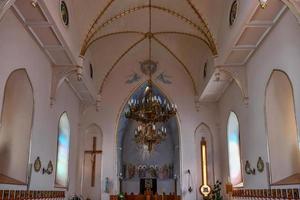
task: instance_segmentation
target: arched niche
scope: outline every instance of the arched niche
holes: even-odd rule
[[[159,194],[166,193],[175,193],[175,182],[174,177],[176,177],[177,187],[176,189],[177,195],[180,195],[180,151],[179,126],[177,117],[173,117],[164,125],[167,129],[167,138],[155,147],[155,149],[150,155],[134,142],[134,130],[137,126],[136,122],[125,117],[125,112],[128,108],[126,103],[121,111],[118,123],[117,136],[117,172],[119,176],[121,172],[124,179],[122,182],[122,190],[123,192],[139,194],[140,190],[140,181],[137,168],[139,166],[151,166],[155,165],[160,168],[171,165],[173,168],[168,177],[163,177],[161,173],[158,171],[157,186],[157,191]],[[135,98],[142,96],[146,88],[147,84],[145,83],[138,88],[130,96],[128,100],[134,97]],[[153,83],[153,91],[154,95],[158,95],[164,98],[169,102],[171,102],[164,93]],[[129,169],[133,166],[135,166],[135,174],[133,177],[129,177]]]
[[[295,111],[294,97],[292,84],[288,76],[285,72],[278,70],[274,70],[271,75],[266,87],[265,108],[268,140],[269,146],[269,156],[270,166],[271,184],[287,184],[300,183],[300,158],[298,134]]]
[[[197,186],[196,188],[199,189],[203,183],[202,182],[202,172],[201,151],[201,142],[202,138],[204,138],[206,142],[207,146],[207,165],[208,181],[208,185],[212,187],[214,187],[213,186],[215,182],[214,163],[214,153],[213,136],[210,129],[208,125],[204,123],[202,123],[196,128],[194,137],[195,137],[196,156],[197,166],[197,178],[196,182]],[[198,191],[197,194],[197,199],[202,199],[203,197]]]
[[[99,152],[102,150],[103,140],[103,134],[101,128],[96,124],[90,124],[84,132],[83,150],[84,150],[83,154],[82,179],[81,188],[82,194],[85,199],[101,199],[101,191],[103,191],[102,186],[102,172],[101,174],[102,166],[102,153]],[[93,175],[93,160],[95,160],[95,174]],[[92,176],[95,176],[93,184]],[[97,151],[97,152],[91,153],[91,151]]]
[[[12,184],[27,184],[27,175],[30,149],[31,133],[34,110],[34,99],[32,85],[25,69],[18,69],[11,73],[8,78],[5,87],[1,119],[0,140],[0,171],[1,183]]]

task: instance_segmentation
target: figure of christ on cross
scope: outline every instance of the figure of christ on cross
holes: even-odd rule
[[[92,166],[91,183],[91,187],[94,187],[95,185],[95,181],[96,165],[96,158],[97,154],[101,154],[102,152],[102,150],[97,150],[97,138],[95,137],[93,137],[93,149],[91,150],[86,151],[83,153],[91,155],[92,159],[91,157]]]

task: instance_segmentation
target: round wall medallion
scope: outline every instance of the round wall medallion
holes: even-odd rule
[[[236,19],[238,11],[238,1],[236,0],[234,0],[232,4],[230,9],[229,22],[229,23],[231,27],[234,23]]]
[[[64,24],[64,25],[68,26],[69,24],[69,14],[66,2],[62,0],[60,2],[60,11],[62,20]]]

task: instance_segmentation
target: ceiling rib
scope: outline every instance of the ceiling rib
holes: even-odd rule
[[[104,39],[111,36],[120,35],[132,34],[136,34],[145,35],[146,33],[138,31],[119,31],[121,32],[116,32],[110,33],[103,35],[100,36],[94,39],[88,44],[87,49],[94,43],[102,39]]]
[[[81,49],[81,56],[84,56],[88,48],[89,44],[95,35],[104,27],[111,24],[115,21],[127,15],[143,9],[150,8],[156,9],[169,14],[173,16],[178,18],[188,24],[192,26],[202,34],[204,35],[204,40],[208,42],[205,42],[209,44],[208,46],[211,50],[213,55],[217,55],[217,51],[216,46],[214,42],[210,36],[211,35],[210,31],[205,28],[206,27],[207,27],[205,23],[202,23],[202,26],[204,26],[204,28],[194,22],[186,17],[173,10],[159,6],[153,5],[142,5],[144,6],[139,6],[123,11],[107,20],[101,24],[96,28],[95,25],[97,24],[94,24],[88,33],[86,39],[85,39]],[[98,21],[99,19],[95,20]],[[94,30],[93,32],[91,31]]]
[[[205,43],[209,48],[210,46],[210,44],[205,40],[199,36],[189,33],[184,32],[170,31],[165,31],[163,32],[156,32],[152,34],[155,35],[161,35],[170,34],[179,35],[188,36],[193,38],[198,39]]]
[[[113,64],[109,70],[106,74],[102,82],[100,88],[99,93],[101,96],[103,89],[104,85],[108,77],[115,67],[122,59],[124,56],[140,43],[145,40],[147,36],[145,34],[144,36],[133,44],[119,57],[118,58]]]
[[[181,59],[179,59],[177,55],[165,44],[154,36],[153,35],[153,39],[163,47],[178,61],[183,67],[185,71],[188,75],[190,78],[192,82],[193,88],[195,95],[197,95],[197,91],[195,82],[190,72],[187,67],[183,62]]]

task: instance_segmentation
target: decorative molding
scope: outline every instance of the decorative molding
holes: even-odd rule
[[[99,33],[101,29],[113,23],[123,17],[137,11],[149,8],[159,10],[177,18],[190,25],[200,32],[200,34],[204,36],[203,37],[202,39],[206,41],[206,44],[210,44],[208,46],[211,50],[213,54],[213,55],[217,55],[217,49],[211,34],[210,30],[208,30],[207,24],[201,20],[201,24],[199,25],[183,15],[182,15],[175,11],[167,8],[155,5],[142,5],[144,6],[139,6],[128,9],[119,13],[100,24],[100,25],[96,26],[98,21],[101,17],[98,16],[91,27],[86,36],[82,46],[81,49],[80,56],[84,56],[88,48],[93,40],[95,40],[94,37],[97,33]]]
[[[235,81],[239,88],[240,88],[243,99],[244,104],[246,104],[247,105],[249,100],[248,93],[248,89],[246,72],[246,68],[241,66],[242,67],[230,67],[228,66],[224,67],[220,67],[220,66],[216,68],[220,71],[228,75]]]
[[[298,0],[282,0],[283,4],[284,2],[290,10],[295,16],[300,26],[300,1]]]
[[[56,95],[57,91],[65,80],[70,76],[72,75],[76,75],[78,81],[81,81],[83,76],[83,67],[81,66],[59,66],[56,65],[52,66],[52,77],[51,90],[50,101],[50,105],[53,106],[56,99]]]
[[[8,9],[14,4],[16,0],[0,0],[0,22],[1,20]]]

